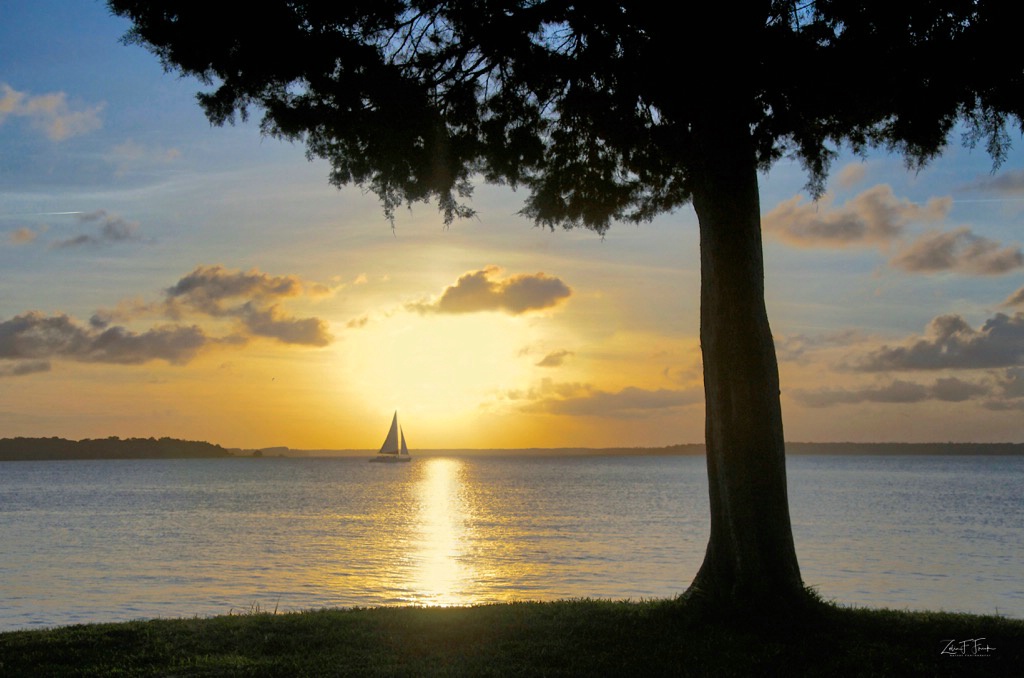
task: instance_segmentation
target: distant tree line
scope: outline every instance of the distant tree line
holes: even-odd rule
[[[799,455],[885,455],[889,456],[906,455],[922,456],[926,455],[949,456],[979,456],[992,455],[997,456],[1024,455],[1024,443],[999,442],[995,443],[931,442],[921,443],[895,442],[787,442],[786,446],[788,454]],[[684,444],[651,450],[656,454],[679,455],[704,454],[704,444]]]
[[[1010,455],[1024,455],[1024,444],[1003,442],[997,443],[966,443],[952,442],[908,443],[892,442],[862,443],[839,442],[827,443],[790,443],[786,444],[788,452],[793,454],[840,455],[956,455],[964,456],[991,455],[1003,456]]]
[[[929,455],[942,456],[1024,456],[1024,443],[1012,443],[1008,442],[988,443],[935,442],[921,443],[890,442],[787,442],[787,452],[796,455],[878,455],[895,456],[900,455],[923,456]],[[701,443],[688,443],[659,447],[562,448],[500,449],[501,453],[517,455],[537,455],[626,456],[696,456],[705,454],[705,445]],[[452,450],[456,453],[472,453],[480,450]]]
[[[203,458],[232,456],[230,452],[219,445],[201,441],[189,441],[170,438],[136,438],[122,439],[115,437],[74,441],[57,437],[41,438],[0,438],[0,461],[33,460],[139,459]]]

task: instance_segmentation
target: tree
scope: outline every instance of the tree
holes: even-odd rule
[[[363,184],[377,193],[389,218],[403,202],[436,200],[447,222],[473,213],[467,202],[474,179],[526,188],[525,214],[544,226],[584,227],[603,232],[613,220],[643,221],[692,201],[698,217],[701,243],[701,335],[706,403],[706,434],[712,530],[703,564],[687,595],[716,604],[785,607],[806,601],[790,528],[777,360],[765,308],[757,173],[784,157],[798,157],[808,172],[810,193],[820,196],[831,161],[845,144],[860,154],[877,147],[902,153],[912,169],[939,155],[959,123],[970,146],[983,141],[997,166],[1009,145],[1008,123],[1024,123],[1024,62],[1012,45],[1012,4],[994,0],[766,0],[744,3],[678,3],[594,0],[475,0],[269,1],[233,14],[212,12],[205,3],[180,0],[109,0],[110,8],[134,22],[127,40],[152,49],[167,69],[198,77],[213,89],[197,96],[210,121],[221,125],[258,108],[265,134],[306,143],[308,154],[330,160],[332,184]]]

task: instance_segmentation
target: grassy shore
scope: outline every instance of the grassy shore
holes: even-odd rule
[[[765,624],[748,619],[710,621],[678,601],[627,602],[565,601],[552,603],[521,603],[462,608],[385,608],[276,614],[253,613],[204,619],[163,620],[77,626],[0,634],[0,676],[13,676],[749,676],[1024,676],[1024,621],[989,616],[854,609],[825,606],[811,620]]]

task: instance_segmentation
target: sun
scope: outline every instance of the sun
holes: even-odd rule
[[[417,421],[417,438],[430,438],[437,432],[439,440],[451,439],[441,431],[463,426],[496,391],[513,388],[529,380],[532,362],[522,356],[523,347],[530,344],[534,331],[528,322],[498,314],[439,316],[412,314],[398,314],[347,336],[339,353],[340,370],[347,385],[346,398],[359,398],[367,409],[378,409],[383,412],[399,410],[406,422]]]

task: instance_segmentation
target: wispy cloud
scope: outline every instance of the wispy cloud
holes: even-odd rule
[[[845,404],[876,403],[901,404],[916,403],[932,400],[951,402],[962,402],[978,396],[991,395],[992,387],[986,384],[950,377],[937,379],[931,385],[897,379],[884,384],[852,389],[830,388],[815,390],[796,390],[792,395],[801,404],[812,407],[826,407]]]
[[[862,182],[866,174],[866,165],[862,162],[856,162],[845,165],[837,174],[836,179],[839,186],[843,188],[849,188]]]
[[[571,288],[560,279],[543,273],[516,275],[500,279],[501,269],[493,265],[480,270],[463,274],[455,284],[447,287],[437,299],[407,305],[406,309],[422,313],[456,314],[496,311],[513,315],[553,308],[573,294]]]
[[[0,125],[4,124],[8,118],[18,117],[27,119],[32,126],[46,135],[51,141],[58,142],[96,130],[102,126],[100,114],[104,107],[102,104],[96,106],[75,108],[70,105],[64,92],[55,92],[37,95],[15,90],[6,83],[0,85]]]
[[[536,363],[536,366],[543,367],[558,367],[563,365],[566,360],[574,354],[573,352],[566,350],[560,350],[549,353],[542,359]]]
[[[545,378],[539,385],[524,391],[510,391],[505,394],[506,399],[521,402],[520,409],[525,412],[565,416],[628,419],[649,417],[703,401],[703,392],[700,388],[684,389],[658,389],[652,390],[635,387],[627,387],[615,392],[601,390],[587,384],[571,383],[557,383]]]
[[[936,222],[945,219],[952,205],[951,197],[932,198],[922,205],[895,196],[891,187],[883,184],[869,188],[840,206],[833,206],[831,196],[826,196],[817,203],[807,201],[799,195],[781,203],[764,216],[762,222],[766,232],[790,244],[802,247],[841,248],[852,246],[873,246],[886,245],[903,234],[907,225],[913,222]]]
[[[0,378],[23,376],[37,373],[50,371],[51,365],[48,360],[19,360],[11,364],[4,364],[0,363]]]
[[[984,178],[971,184],[968,188],[978,190],[1010,196],[1017,195],[1024,195],[1024,169],[1015,169],[1017,170],[1006,171],[994,176]]]
[[[861,331],[854,329],[845,329],[814,335],[806,334],[782,335],[775,337],[776,352],[779,360],[801,362],[805,360],[809,354],[825,349],[852,346],[863,341],[864,337]]]
[[[78,214],[76,218],[80,224],[93,225],[97,229],[97,233],[83,234],[65,239],[52,242],[50,246],[53,249],[66,249],[84,246],[94,246],[140,240],[139,229],[139,223],[127,220],[118,215],[108,213],[103,209],[88,213]]]
[[[180,159],[181,153],[178,149],[153,146],[146,146],[133,140],[128,140],[113,147],[109,154],[109,162],[113,164],[116,169],[116,175],[121,176],[131,172],[166,166]]]
[[[997,411],[1014,411],[1024,409],[1024,367],[1012,367],[1001,371],[990,371],[983,377],[973,380],[954,377],[942,377],[928,383],[896,379],[883,383],[852,388],[825,388],[813,390],[799,389],[788,394],[797,402],[808,407],[819,408],[870,403],[889,405],[903,405],[930,402],[960,403],[973,402],[986,409]]]
[[[970,369],[1016,366],[1024,364],[1024,313],[1009,315],[998,313],[976,331],[961,316],[953,314],[936,317],[932,320],[923,336],[910,338],[901,345],[895,346],[886,345],[848,361],[845,367],[859,371]]]
[[[947,271],[975,275],[1000,275],[1024,267],[1024,253],[1017,246],[1004,246],[993,240],[974,234],[969,227],[963,227],[947,232],[935,232],[923,235],[899,251],[890,261],[891,265],[909,272],[934,273]]]

